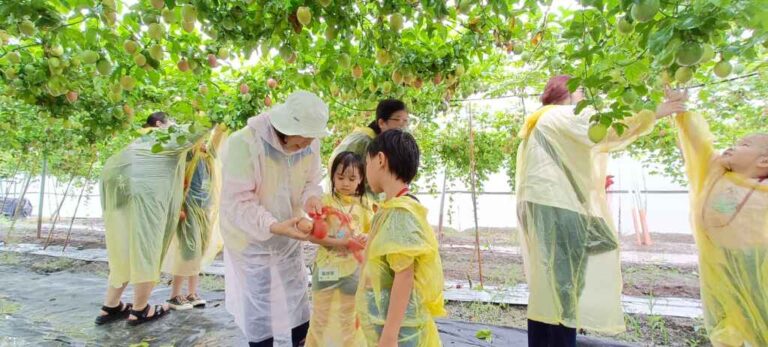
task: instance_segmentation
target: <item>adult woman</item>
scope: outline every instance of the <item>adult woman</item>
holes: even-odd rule
[[[404,102],[396,99],[386,99],[379,102],[376,111],[376,119],[366,127],[357,128],[350,134],[344,138],[331,154],[328,167],[331,167],[334,159],[340,152],[350,151],[360,156],[365,159],[367,156],[367,148],[380,133],[392,129],[403,129],[407,127],[410,121],[410,117],[408,111]],[[366,190],[369,197],[374,196],[370,189],[366,184]]]
[[[272,346],[275,341],[285,337],[291,339],[294,346],[298,346],[306,336],[309,318],[307,273],[300,240],[306,239],[308,230],[299,232],[297,224],[305,212],[321,210],[321,172],[319,139],[327,135],[328,107],[315,95],[302,90],[289,95],[284,104],[277,105],[263,114],[249,119],[246,127],[232,134],[222,149],[221,233],[224,239],[226,306],[252,346]]]
[[[179,219],[181,205],[185,163],[188,150],[202,137],[203,133],[192,134],[178,143],[176,138],[181,132],[173,132],[171,141],[163,145],[163,150],[157,153],[151,150],[157,142],[150,132],[159,131],[170,126],[165,113],[157,112],[148,117],[142,136],[133,142],[125,149],[109,158],[104,166],[101,183],[101,200],[106,229],[106,242],[109,264],[108,288],[102,311],[96,319],[96,324],[104,324],[128,317],[130,325],[135,325],[161,318],[169,310],[167,305],[148,306],[148,299],[155,284],[159,280],[162,261]],[[120,298],[128,283],[134,284],[134,305],[121,303]]]
[[[528,311],[529,345],[575,346],[577,328],[613,333],[624,331],[624,320],[620,300],[622,286],[617,236],[610,224],[604,193],[605,171],[609,152],[619,150],[650,131],[658,118],[685,110],[682,94],[668,92],[667,99],[656,112],[645,111],[621,120],[627,127],[621,135],[610,129],[604,140],[595,143],[590,140],[588,131],[593,110],[587,109],[576,115],[574,105],[584,98],[580,89],[571,94],[566,86],[570,76],[557,76],[550,79],[541,98],[543,107],[527,117],[520,135],[523,139],[518,151],[517,166],[517,190],[518,212],[526,271],[530,293]]]

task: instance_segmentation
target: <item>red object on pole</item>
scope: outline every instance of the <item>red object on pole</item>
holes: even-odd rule
[[[607,175],[606,178],[605,182],[605,186],[606,192],[614,183],[614,179],[613,181],[614,176],[612,175]]]

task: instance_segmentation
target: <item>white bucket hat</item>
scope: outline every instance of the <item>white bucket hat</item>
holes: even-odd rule
[[[329,116],[328,106],[315,94],[305,91],[300,90],[293,93],[288,96],[284,103],[276,105],[267,112],[270,116],[270,122],[278,131],[286,135],[293,136],[300,136],[310,138],[319,138],[327,136],[331,133],[326,129]]]

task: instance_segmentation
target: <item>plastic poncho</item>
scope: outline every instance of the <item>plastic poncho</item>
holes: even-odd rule
[[[722,165],[713,161],[717,158],[713,146],[713,138],[703,117],[698,114],[689,112],[675,116],[690,186],[691,216],[693,229],[699,252],[701,291],[705,322],[711,342],[734,346],[740,346],[748,343],[752,346],[768,346],[768,183],[762,183],[725,170]]]
[[[587,109],[575,116],[573,106],[546,106],[527,117],[522,143],[518,149],[516,186],[520,235],[529,290],[528,318],[535,321],[574,328],[581,328],[608,333],[619,333],[625,330],[621,301],[622,283],[617,235],[612,225],[605,197],[605,181],[608,152],[621,149],[652,129],[655,119],[653,112],[645,112],[623,120],[628,127],[621,137],[610,129],[606,138],[596,145],[588,137],[589,119],[593,112]]]
[[[358,262],[349,251],[320,246],[317,252],[312,271],[312,299],[313,309],[306,343],[307,347],[318,346],[341,346],[356,347],[365,345],[362,331],[356,327],[355,300],[355,294],[359,280]],[[370,227],[372,211],[366,200],[362,200],[358,197],[346,196],[335,196],[331,194],[326,194],[323,199],[324,205],[333,207],[352,216],[351,230],[355,233],[367,234]],[[350,230],[345,227],[337,230],[329,230],[329,237],[342,238],[349,237]]]
[[[356,309],[368,346],[377,346],[386,320],[390,301],[390,294],[395,274],[406,269],[410,266],[414,265],[414,286],[400,330],[398,346],[440,346],[441,344],[434,318],[445,315],[443,292],[444,279],[437,241],[433,231],[427,220],[427,209],[410,196],[402,196],[382,202],[373,219],[369,238],[356,297]]]
[[[369,127],[356,128],[356,129],[341,141],[341,143],[335,148],[330,157],[328,165],[329,171],[332,166],[332,164],[335,158],[339,153],[347,151],[355,153],[361,157],[365,163],[367,159],[367,151],[368,147],[376,137],[376,133]],[[375,202],[379,200],[379,195],[372,192],[366,182],[366,196],[370,201]],[[328,172],[328,180],[332,179],[333,173]]]
[[[270,227],[273,223],[305,215],[303,207],[308,197],[322,197],[319,141],[315,140],[305,149],[289,153],[285,151],[270,123],[268,113],[249,119],[246,127],[233,133],[222,147],[222,185],[220,215],[221,231],[224,243],[225,283],[226,306],[249,341],[258,342],[271,338],[290,337],[291,329],[309,321],[309,311],[307,270],[303,256],[302,242],[287,237],[271,234]]]
[[[162,262],[177,224],[183,199],[183,188],[184,172],[187,152],[203,134],[194,134],[180,144],[175,140],[179,132],[173,134],[171,140],[165,144],[162,152],[152,154],[151,149],[156,142],[155,138],[147,128],[144,135],[134,141],[125,149],[109,158],[104,166],[100,188],[101,192],[101,201],[106,230],[106,242],[110,272],[108,282],[111,287],[118,287],[127,282],[132,284],[148,282],[155,282],[159,281]],[[159,129],[152,129],[152,131],[166,131]]]
[[[203,151],[201,143],[189,153],[185,174],[185,198],[182,208],[186,215],[185,220],[180,220],[173,237],[163,267],[163,271],[175,276],[195,276],[199,274],[202,268],[210,264],[221,250],[222,242],[219,230],[218,213],[221,180],[220,173],[220,162],[217,158],[219,146],[224,137],[226,128],[219,125],[212,135]]]

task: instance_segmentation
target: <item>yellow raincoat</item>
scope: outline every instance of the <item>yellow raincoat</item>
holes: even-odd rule
[[[705,119],[697,113],[688,112],[675,116],[689,180],[691,204],[691,218],[699,253],[701,294],[709,337],[713,343],[731,346],[741,346],[747,343],[752,346],[768,346],[768,183],[762,183],[725,170],[723,166],[713,161],[717,158],[713,145],[713,139]]]
[[[331,168],[333,161],[338,154],[342,152],[349,151],[358,155],[362,158],[364,163],[367,158],[367,151],[368,147],[376,137],[374,130],[368,127],[361,127],[356,129],[341,141],[341,143],[335,148],[330,157],[328,167]],[[378,201],[378,195],[372,192],[366,182],[366,195],[369,200],[373,202]],[[329,173],[328,176],[330,180],[333,173]]]
[[[185,174],[186,187],[185,192],[185,198],[182,208],[186,215],[186,219],[179,222],[163,266],[163,271],[175,276],[195,276],[199,274],[202,268],[210,264],[221,250],[223,245],[219,230],[218,217],[219,195],[221,182],[220,173],[220,163],[217,159],[218,155],[218,148],[225,135],[226,127],[219,125],[213,132],[203,151],[202,143],[190,152]]]
[[[321,246],[317,252],[313,267],[312,278],[312,294],[313,310],[310,322],[310,327],[306,342],[307,347],[318,346],[342,346],[357,347],[365,344],[361,330],[356,328],[355,311],[355,293],[359,280],[358,262],[350,252]],[[328,194],[323,197],[323,205],[333,207],[352,216],[351,229],[356,233],[367,234],[370,228],[372,213],[370,205],[359,197],[347,196],[335,196]],[[351,236],[346,228],[336,230],[329,230],[329,237],[342,238]]]
[[[604,140],[596,144],[588,138],[589,118],[594,112],[586,108],[578,115],[574,115],[574,105],[546,106],[527,117],[518,153],[516,185],[521,244],[530,294],[527,318],[540,322],[609,333],[619,333],[625,330],[621,300],[622,282],[617,238],[606,202],[604,186],[608,153],[625,147],[640,136],[650,132],[656,117],[652,112],[643,112],[622,121],[628,127],[621,137],[611,129]]]
[[[390,301],[390,293],[396,272],[403,271],[413,264],[414,268],[414,286],[400,331],[398,346],[419,347],[441,346],[441,344],[434,318],[445,315],[443,292],[444,279],[437,241],[433,231],[427,220],[427,209],[410,196],[402,196],[382,202],[379,209],[373,218],[370,234],[356,297],[356,309],[368,346],[377,346],[386,320]]]
[[[120,287],[125,282],[133,284],[148,282],[155,282],[159,281],[162,262],[177,224],[183,199],[183,181],[187,153],[204,133],[193,134],[180,144],[175,140],[179,133],[174,133],[171,140],[165,144],[162,152],[152,154],[151,149],[156,142],[150,131],[166,131],[161,129],[151,128],[143,131],[144,135],[133,142],[125,149],[109,158],[104,166],[100,188],[101,192],[101,201],[106,230],[106,243],[110,272],[108,282],[111,287]]]

